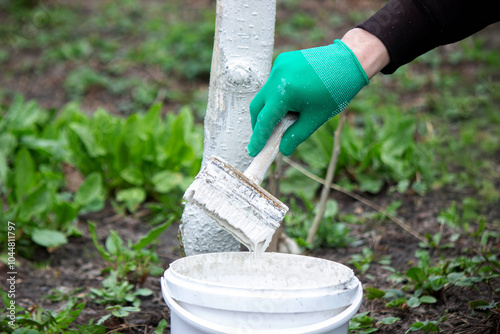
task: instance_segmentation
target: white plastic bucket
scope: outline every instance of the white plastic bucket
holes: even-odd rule
[[[362,289],[361,284],[348,267],[335,262],[317,258],[290,254],[264,253],[257,259],[254,254],[244,252],[214,253],[191,256],[174,261],[161,279],[161,284],[163,296],[171,312],[171,334],[196,334],[211,333],[242,334],[246,333],[291,334],[312,333],[335,334],[347,334],[349,321],[359,309],[362,299]]]

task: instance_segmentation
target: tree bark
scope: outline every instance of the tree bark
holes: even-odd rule
[[[245,170],[251,161],[246,149],[251,135],[250,115],[248,108],[251,100],[262,86],[269,75],[272,60],[276,6],[275,0],[218,0],[216,10],[216,26],[210,80],[208,104],[204,122],[205,136],[202,166],[213,155],[217,155],[241,171]],[[238,251],[241,245],[233,237],[193,204],[186,204],[181,220],[180,231],[184,251],[187,256],[203,253],[231,251]]]

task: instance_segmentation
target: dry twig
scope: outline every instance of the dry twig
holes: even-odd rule
[[[361,196],[339,186],[334,184],[330,184],[331,188],[347,195],[353,198],[377,211],[385,216],[398,225],[413,236],[419,240],[423,242],[427,242],[426,238],[424,237],[410,226],[400,219],[391,214],[376,204],[366,199]],[[291,166],[295,168],[303,174],[319,183],[323,184],[327,183],[324,180],[310,172],[300,165],[289,158],[284,157],[284,161]]]
[[[329,165],[327,171],[326,178],[323,184],[323,188],[321,194],[320,201],[318,205],[318,211],[315,217],[311,227],[309,230],[308,235],[306,240],[308,244],[313,244],[322,219],[324,215],[326,209],[326,205],[330,191],[330,189],[334,177],[340,151],[340,147],[341,135],[344,123],[345,117],[345,112],[340,114],[338,121],[337,127],[334,133],[334,141],[332,153]]]

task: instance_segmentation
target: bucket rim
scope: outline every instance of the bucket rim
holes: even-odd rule
[[[263,256],[279,256],[301,258],[306,258],[309,260],[327,263],[331,265],[333,263],[344,270],[348,273],[347,278],[343,281],[333,284],[324,284],[308,287],[308,286],[297,288],[299,287],[280,287],[279,290],[286,292],[297,292],[301,291],[305,292],[321,290],[325,289],[334,291],[348,289],[357,285],[358,280],[352,269],[345,265],[334,261],[305,255],[279,253],[271,252],[266,252],[260,255]],[[172,268],[176,262],[189,258],[200,257],[205,257],[217,255],[220,256],[226,254],[230,255],[243,256],[238,254],[244,254],[247,256],[251,256],[250,252],[221,252],[217,253],[209,253],[192,255],[178,259],[169,264],[169,268],[164,271],[163,278],[169,270],[171,275],[184,280],[198,284],[205,285],[209,284],[211,286],[216,287],[247,290],[249,287],[243,287],[238,285],[211,281],[207,281],[200,279],[191,277],[181,273]],[[276,287],[252,287],[252,291],[259,292],[264,292],[277,291]]]

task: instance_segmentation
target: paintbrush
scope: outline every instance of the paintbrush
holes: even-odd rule
[[[284,216],[288,212],[288,207],[260,186],[268,169],[279,152],[279,144],[286,129],[295,122],[297,115],[288,113],[276,126],[263,149],[253,160],[247,169],[242,173],[218,156],[212,156],[196,177],[194,181],[186,191],[184,195],[184,199],[197,205],[210,217],[214,219],[221,227],[229,232],[251,251],[262,252],[268,247],[274,233],[279,226]]]

